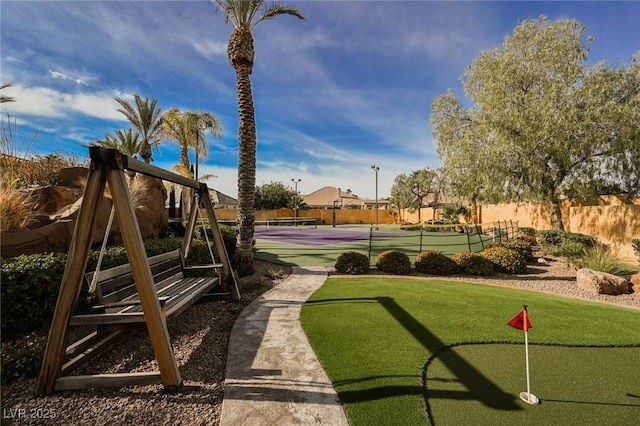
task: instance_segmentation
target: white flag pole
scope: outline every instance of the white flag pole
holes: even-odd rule
[[[539,404],[539,399],[535,395],[531,394],[530,389],[530,373],[529,362],[528,339],[528,318],[527,305],[524,305],[523,316],[524,322],[525,344],[526,367],[527,387],[527,392],[520,392],[520,398],[524,401],[532,405]]]

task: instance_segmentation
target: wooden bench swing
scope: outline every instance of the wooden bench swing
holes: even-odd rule
[[[236,301],[241,298],[223,241],[206,184],[198,182],[127,157],[115,150],[98,147],[90,147],[91,164],[85,191],[75,227],[50,330],[38,382],[38,393],[49,394],[56,391],[103,387],[116,387],[162,383],[166,390],[180,391],[183,383],[168,334],[166,319],[178,315],[206,294],[228,297]],[[194,190],[190,213],[182,248],[148,258],[126,182],[124,170],[143,174],[175,183]],[[159,370],[154,372],[83,375],[69,375],[73,370],[106,350],[109,345],[121,339],[132,327],[146,325]],[[92,243],[97,225],[97,210],[107,183],[129,262],[125,265],[85,274]],[[187,266],[185,260],[189,253],[201,205],[205,208],[220,262],[204,265]],[[78,304],[84,279],[95,282],[97,303],[91,313],[78,315],[74,314]],[[96,325],[96,331],[70,345],[68,327],[79,325]],[[192,270],[213,270],[217,272],[215,276],[193,277],[184,273]]]

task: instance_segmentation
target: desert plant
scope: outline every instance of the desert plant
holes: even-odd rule
[[[602,244],[597,244],[596,246],[586,249],[582,257],[577,262],[578,266],[582,268],[587,268],[598,271],[609,273],[615,275],[623,275],[635,272],[636,268],[622,260],[609,246]]]
[[[30,157],[35,166],[30,169],[29,175],[24,177],[26,186],[39,185],[57,185],[61,169],[73,167],[88,167],[88,162],[76,155],[68,153],[58,150],[56,153],[43,155],[37,154]]]
[[[336,261],[335,267],[338,272],[356,275],[365,274],[369,271],[370,265],[368,257],[364,254],[353,251],[348,251],[340,254]]]
[[[397,250],[388,250],[380,253],[376,256],[376,266],[378,270],[383,272],[400,275],[411,273],[411,261],[407,255]]]
[[[559,247],[551,251],[554,256],[558,256],[566,258],[568,262],[573,262],[584,254],[586,247],[582,243],[574,241],[566,241]]]
[[[11,189],[10,187],[0,184],[0,232],[6,232],[26,229],[32,222],[35,216],[34,203],[30,194]]]
[[[495,270],[499,272],[504,272],[513,274],[516,273],[525,273],[527,269],[526,259],[522,254],[515,250],[500,246],[492,246],[479,253],[492,262]]]
[[[452,259],[440,252],[435,250],[427,250],[418,254],[415,259],[415,268],[417,272],[435,275],[448,275],[455,274],[458,270],[458,266]]]
[[[37,136],[37,133],[29,140],[18,136],[18,132],[17,123],[15,119],[12,122],[11,117],[8,113],[4,113],[0,119],[0,155],[2,162],[0,169],[0,181],[3,186],[11,190],[26,186],[23,182],[24,177],[29,175],[32,169],[36,166],[34,162],[27,159]]]
[[[464,252],[463,252],[452,255],[450,259],[457,264],[459,269],[463,274],[477,276],[488,276],[492,274],[494,270],[493,263],[489,260],[481,255],[476,253]]]
[[[465,215],[469,212],[468,208],[459,203],[453,203],[455,204],[450,204],[444,207],[441,214],[442,217],[447,223],[456,224],[460,223],[459,218]]]

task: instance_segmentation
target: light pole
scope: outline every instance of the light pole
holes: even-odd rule
[[[337,188],[337,191],[336,198],[333,202],[333,226],[335,229],[336,225],[336,209],[337,207],[341,208],[342,206],[341,188]]]
[[[293,178],[290,180],[294,183],[295,187],[295,194],[294,215],[294,226],[297,226],[297,216],[299,203],[298,192],[298,185],[301,181],[301,179],[295,179]]]
[[[376,201],[375,208],[376,210],[375,215],[376,229],[378,229],[378,207],[379,209],[378,202],[378,173],[380,168],[379,167],[375,165],[371,165],[371,169],[373,169],[375,173],[375,203]]]

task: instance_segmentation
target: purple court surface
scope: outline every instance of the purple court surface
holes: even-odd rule
[[[309,228],[285,226],[281,227],[272,227],[256,226],[254,235],[256,239],[265,240],[283,243],[311,246],[318,246],[366,240],[369,240],[370,233],[369,229],[364,228],[349,230],[343,229],[337,230],[334,228]],[[386,237],[394,237],[398,234],[388,233],[382,233],[375,231],[375,238]]]

